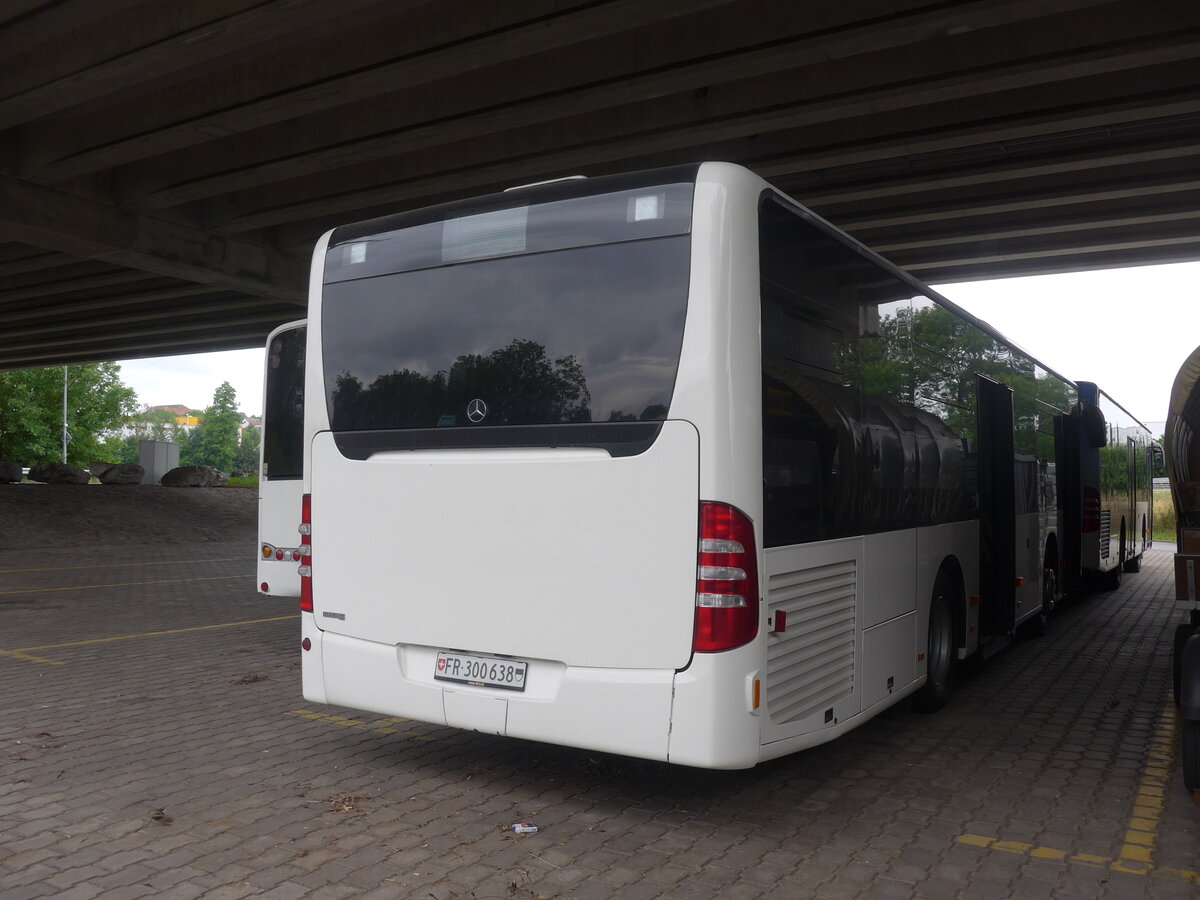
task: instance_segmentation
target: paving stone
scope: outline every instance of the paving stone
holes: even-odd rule
[[[0,759],[0,814],[17,824],[0,832],[0,882],[7,897],[78,896],[242,897],[267,892],[293,897],[505,895],[511,885],[560,898],[619,898],[915,896],[939,900],[956,884],[964,897],[1187,896],[1196,888],[1183,880],[1114,872],[1169,683],[1169,650],[1175,614],[1167,602],[1170,554],[1157,552],[1120,589],[1065,608],[1044,638],[1015,644],[963,682],[948,708],[932,718],[897,708],[837,741],[745,773],[698,772],[413,723],[403,725],[410,735],[372,733],[373,714],[309,706],[298,697],[294,620],[59,650],[53,668],[0,656],[0,695],[9,699],[2,728],[29,749]],[[294,604],[258,597],[243,546],[203,548],[234,562],[189,565],[192,575],[244,574],[246,580],[133,587],[99,605],[80,590],[7,609],[1,649],[292,615]],[[1200,871],[1200,825],[1176,773],[1164,796],[1155,860],[1160,866]],[[497,829],[528,817],[543,825],[543,834],[518,846]],[[32,586],[87,585],[95,570],[45,573]],[[131,548],[123,558],[131,567],[170,558],[162,548]],[[1032,855],[1038,848],[1110,859],[1094,866]],[[1030,846],[1015,853],[960,843],[966,835]],[[18,553],[0,550],[0,570],[27,567]],[[354,812],[335,812],[329,799],[359,798]],[[269,679],[244,686],[232,683],[249,672],[269,672]],[[34,739],[44,732],[59,746],[33,754]],[[119,568],[105,571],[125,583],[140,580]],[[88,555],[43,564],[87,565]],[[354,729],[331,719],[340,714],[364,726]],[[326,718],[291,716],[306,708]]]

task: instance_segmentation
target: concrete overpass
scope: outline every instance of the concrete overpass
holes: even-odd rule
[[[742,162],[928,282],[1200,259],[1200,5],[1191,0],[845,0],[831,4],[766,0],[532,0],[491,4],[454,0],[9,0],[0,9],[0,369],[254,346],[274,325],[302,314],[308,251],[317,235],[333,225],[563,174],[596,174],[710,158]]]

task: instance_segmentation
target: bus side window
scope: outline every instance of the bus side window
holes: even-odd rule
[[[768,546],[795,543],[820,539],[822,529],[822,486],[820,450],[814,441],[799,438],[764,436],[764,500],[766,528],[769,533],[765,538]]]

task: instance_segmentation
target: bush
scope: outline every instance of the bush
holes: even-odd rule
[[[1174,542],[1176,538],[1176,515],[1170,492],[1165,490],[1153,493],[1153,528],[1156,539],[1167,540]]]
[[[229,477],[227,487],[252,488],[257,488],[259,485],[259,478],[256,474],[252,476],[238,477]]]

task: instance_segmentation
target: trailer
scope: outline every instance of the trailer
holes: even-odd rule
[[[1182,762],[1185,784],[1190,791],[1200,791],[1200,350],[1199,346],[1183,364],[1173,385],[1164,437],[1165,459],[1177,521],[1177,549],[1175,560],[1176,605],[1186,612],[1187,620],[1176,627],[1173,652],[1174,697],[1180,712],[1182,736]]]

